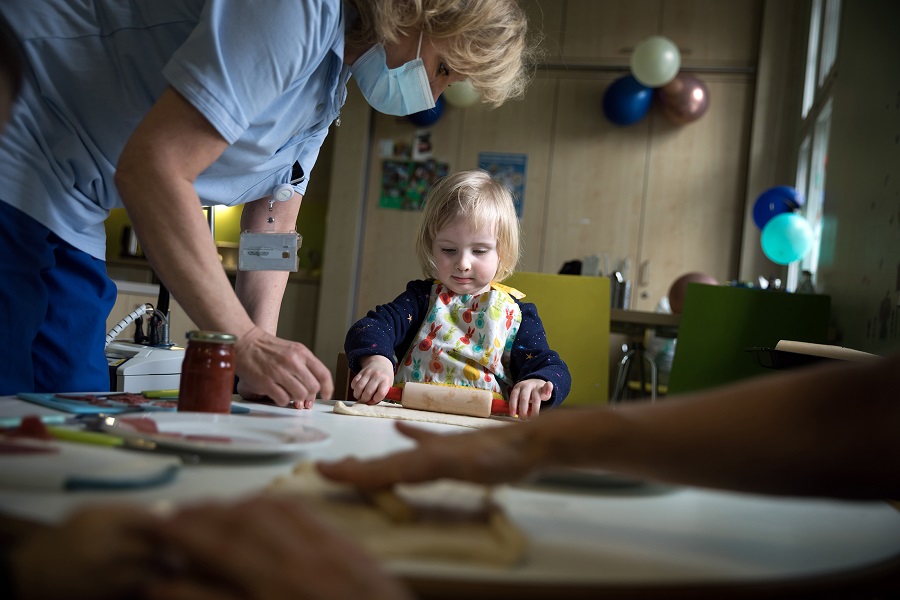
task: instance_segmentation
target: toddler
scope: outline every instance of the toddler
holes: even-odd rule
[[[538,414],[542,407],[560,405],[572,385],[568,368],[557,353],[550,349],[535,305],[521,301],[523,293],[498,283],[513,273],[519,257],[519,225],[510,191],[484,171],[471,169],[440,178],[429,192],[415,248],[426,279],[408,282],[406,291],[389,304],[379,305],[351,327],[344,343],[351,371],[358,373],[350,383],[356,401],[372,405],[384,399],[390,387],[415,382],[469,386],[489,390],[509,401],[509,413],[524,419]]]

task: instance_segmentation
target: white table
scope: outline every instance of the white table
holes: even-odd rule
[[[407,578],[427,595],[461,594],[497,597],[592,596],[600,592],[651,595],[690,590],[710,596],[740,591],[813,590],[816,586],[859,585],[893,576],[900,568],[900,512],[888,504],[775,498],[692,489],[649,486],[614,489],[562,489],[522,484],[499,489],[497,499],[528,536],[530,547],[525,563],[509,571],[404,563],[392,563],[388,568]],[[76,506],[94,502],[131,501],[156,507],[208,498],[230,498],[255,492],[279,475],[288,473],[299,457],[277,460],[186,465],[172,484],[139,491],[46,493],[0,490],[0,512],[7,518],[55,522]],[[351,455],[370,457],[412,446],[410,442],[395,432],[392,420],[335,415],[330,403],[320,402],[309,412],[248,404],[256,410],[285,413],[330,433],[331,442],[311,449],[305,458],[330,459]],[[0,398],[0,416],[25,412],[53,413],[11,398]],[[446,432],[461,432],[460,428],[431,424],[422,426]]]

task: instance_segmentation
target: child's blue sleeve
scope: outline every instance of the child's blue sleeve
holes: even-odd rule
[[[407,350],[424,319],[427,312],[432,281],[416,280],[408,283],[406,291],[390,303],[378,306],[351,326],[345,339],[344,349],[347,356],[350,370],[356,372],[360,370],[359,360],[367,356],[378,354],[386,357],[396,365],[397,357]]]
[[[558,353],[549,348],[545,331],[534,304],[519,302],[522,314],[522,320],[511,351],[510,366],[513,379],[516,383],[526,379],[537,378],[553,383],[554,389],[550,400],[544,403],[547,406],[557,406],[563,402],[571,388],[571,376],[567,366]]]

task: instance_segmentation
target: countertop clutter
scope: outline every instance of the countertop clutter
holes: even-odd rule
[[[896,573],[900,566],[900,512],[887,503],[775,498],[668,486],[619,478],[611,474],[586,470],[561,472],[493,490],[493,499],[525,537],[524,558],[512,566],[465,565],[425,560],[388,560],[385,566],[408,581],[424,597],[464,594],[468,597],[599,597],[602,593],[658,597],[695,592],[709,598],[741,592],[809,593],[871,584]],[[261,491],[280,478],[291,476],[298,462],[349,456],[372,457],[411,447],[412,442],[398,433],[391,420],[333,413],[333,402],[318,401],[312,410],[296,410],[234,400],[234,405],[249,410],[246,414],[191,416],[196,413],[138,413],[141,419],[152,419],[159,431],[183,436],[173,449],[150,445],[153,433],[133,433],[137,425],[129,424],[132,440],[124,447],[90,446],[92,452],[170,462],[180,456],[176,476],[149,486],[114,489],[87,488],[77,492],[54,489],[26,489],[0,481],[0,523],[56,522],[74,508],[89,503],[125,501],[160,508],[207,498],[234,498]],[[62,413],[11,397],[0,398],[0,417],[13,418],[30,413],[57,420]],[[419,423],[423,427],[452,435],[470,429],[437,423]],[[232,455],[213,451],[223,436],[232,438]],[[29,461],[26,455],[6,455],[2,461]],[[155,451],[135,451],[139,439]],[[46,458],[36,469],[50,468]]]
[[[315,343],[316,323],[318,316],[320,279],[318,275],[302,269],[297,272],[289,273],[288,282],[284,295],[277,333],[280,337],[300,342],[310,347]],[[148,302],[155,305],[158,297],[158,284],[148,261],[142,257],[117,257],[107,259],[107,272],[119,288],[119,292],[116,303],[107,321],[108,330],[134,309],[136,305]],[[196,327],[181,308],[176,297],[171,302],[173,342],[184,343],[183,333]],[[224,247],[223,263],[226,272],[233,281],[236,272],[237,256],[229,254],[229,250],[220,244],[220,254]]]

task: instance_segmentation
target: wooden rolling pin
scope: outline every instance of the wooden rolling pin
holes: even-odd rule
[[[395,386],[390,388],[385,399],[391,401],[398,402],[406,408],[451,414],[463,415],[487,418],[492,414],[509,414],[508,402],[495,396],[490,390],[443,384],[432,384],[409,382],[402,387]]]
[[[799,341],[785,340],[779,340],[775,347],[776,350],[826,358],[859,362],[868,361],[881,358],[880,356],[861,351],[844,347],[832,345],[811,343]]]

